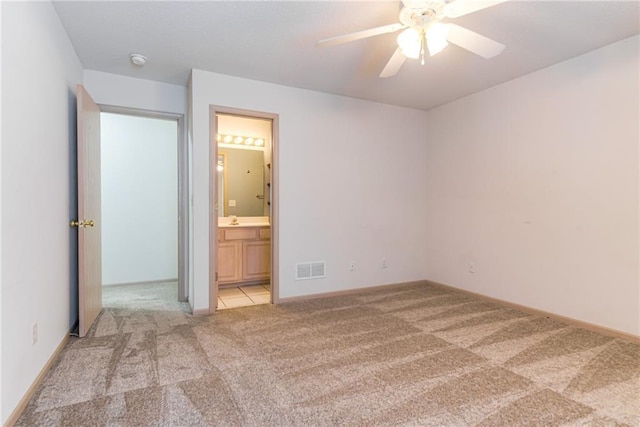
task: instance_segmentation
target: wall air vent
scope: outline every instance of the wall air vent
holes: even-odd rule
[[[318,261],[314,262],[300,263],[296,264],[296,280],[302,280],[320,278],[325,277],[325,261]]]

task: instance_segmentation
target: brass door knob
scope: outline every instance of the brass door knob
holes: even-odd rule
[[[90,220],[86,221],[85,220],[79,221],[75,220],[71,220],[69,224],[72,227],[94,227],[95,223],[94,224],[94,220]]]

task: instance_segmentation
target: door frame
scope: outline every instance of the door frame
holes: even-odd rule
[[[216,279],[217,265],[218,230],[218,218],[217,193],[218,189],[217,174],[218,143],[216,138],[218,126],[217,119],[217,113],[223,114],[271,120],[271,196],[270,200],[271,260],[270,298],[272,304],[280,303],[279,290],[279,147],[279,114],[223,106],[209,105],[209,213],[209,313],[212,314],[216,312],[218,297],[218,284]]]
[[[102,104],[98,104],[102,112],[149,118],[177,120],[177,125],[178,175],[177,179],[178,183],[178,225],[178,301],[183,302],[187,302],[189,297],[188,293],[189,289],[189,205],[189,184],[188,151],[184,114],[164,112]]]

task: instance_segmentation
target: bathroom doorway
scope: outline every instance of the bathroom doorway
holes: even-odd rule
[[[277,302],[277,215],[276,196],[277,184],[276,155],[277,119],[276,115],[241,110],[212,107],[211,170],[212,203],[215,207],[216,217],[212,218],[210,244],[212,280],[210,286],[210,305],[218,310]]]

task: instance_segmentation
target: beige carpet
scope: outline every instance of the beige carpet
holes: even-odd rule
[[[87,339],[72,338],[22,415],[17,425],[107,426],[326,426],[431,425],[435,426],[612,425],[640,426],[640,346],[425,284],[418,284],[276,306],[264,305],[220,311],[213,317],[189,317],[183,304],[176,303],[176,284],[106,289],[105,308]]]

